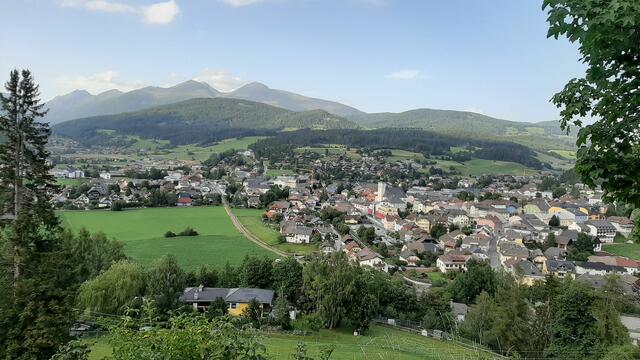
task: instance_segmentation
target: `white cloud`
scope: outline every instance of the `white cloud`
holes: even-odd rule
[[[422,71],[415,69],[401,69],[403,70],[396,71],[392,73],[385,76],[387,78],[397,80],[406,80],[425,79],[429,77],[427,76],[422,74]]]
[[[224,3],[231,6],[238,7],[246,6],[261,3],[265,0],[220,0]]]
[[[101,72],[86,76],[77,76],[73,77],[65,76],[60,77],[55,81],[61,92],[69,92],[75,90],[86,90],[93,94],[97,94],[109,90],[115,89],[126,92],[143,87],[144,83],[140,80],[130,80],[122,79],[116,71],[109,70],[107,71]]]
[[[155,25],[163,25],[171,23],[180,12],[180,10],[175,0],[171,0],[164,2],[158,2],[143,6],[139,5],[135,6],[120,2],[108,0],[60,0],[59,4],[64,7],[69,7],[84,8],[88,10],[93,11],[112,13],[128,13],[135,14],[141,17],[145,23]]]
[[[472,107],[464,109],[464,111],[469,112],[471,112],[484,115],[485,114],[483,110],[484,109],[482,109],[475,107]]]
[[[102,0],[90,0],[85,3],[85,7],[90,10],[95,11],[107,12],[112,13],[131,13],[136,11],[136,8],[132,6],[126,4],[108,1]]]
[[[206,69],[192,79],[202,82],[205,82],[216,89],[223,92],[227,92],[232,91],[248,83],[248,81],[242,79],[242,78],[221,70]]]
[[[145,6],[141,9],[144,16],[145,22],[149,24],[157,24],[161,25],[171,23],[174,19],[180,12],[179,8],[177,4],[174,0],[171,0],[166,2],[156,3],[149,6]]]

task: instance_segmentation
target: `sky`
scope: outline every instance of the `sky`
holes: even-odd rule
[[[515,121],[545,121],[559,119],[559,111],[548,101],[567,81],[584,73],[576,46],[565,41],[546,38],[547,26],[539,0],[132,0],[10,0],[3,4],[0,14],[0,81],[4,82],[12,68],[29,68],[39,83],[44,101],[79,88],[95,94],[113,88],[126,91],[146,86],[170,86],[189,79],[205,81],[221,91],[229,91],[251,81],[259,81],[271,87],[344,103],[368,112],[399,112],[417,108],[430,108],[472,111]]]

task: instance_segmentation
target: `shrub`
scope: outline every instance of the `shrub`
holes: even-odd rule
[[[323,324],[323,320],[321,316],[316,313],[311,313],[313,314],[304,315],[292,322],[293,329],[304,332],[307,331],[317,332],[322,328]]]
[[[170,231],[165,232],[164,237],[166,238],[170,238],[178,236],[173,232],[169,230]]]
[[[190,227],[188,227],[177,235],[182,236],[197,236],[199,235],[197,231],[194,229]]]

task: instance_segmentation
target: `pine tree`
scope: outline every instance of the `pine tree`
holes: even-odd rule
[[[46,200],[45,187],[51,184],[53,179],[49,172],[50,168],[46,161],[49,154],[45,148],[50,132],[48,124],[37,121],[48,112],[43,109],[44,105],[39,100],[39,86],[34,83],[33,78],[29,70],[13,70],[10,74],[10,78],[5,85],[7,96],[0,95],[0,133],[6,137],[6,142],[0,145],[0,186],[13,194],[12,205],[12,213],[17,218],[22,215],[23,208],[30,204],[24,199],[35,197],[38,201]]]

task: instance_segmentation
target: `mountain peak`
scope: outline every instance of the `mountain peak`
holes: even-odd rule
[[[268,86],[262,83],[258,82],[252,82],[245,85],[244,85],[235,91],[244,89],[245,90],[268,90],[269,88]]]

